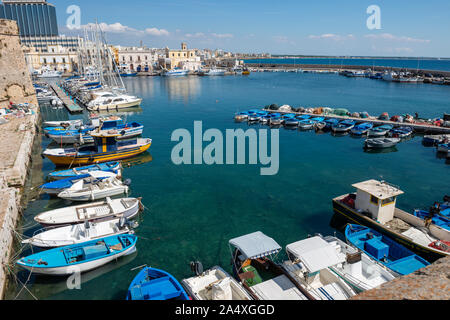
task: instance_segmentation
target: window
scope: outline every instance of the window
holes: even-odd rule
[[[65,63],[66,63],[65,58],[62,58],[62,62]]]
[[[376,205],[378,205],[378,198],[374,197],[376,196],[371,195],[370,202]]]
[[[389,197],[389,198],[382,200],[382,206],[385,206],[390,204],[394,202],[396,198],[397,197]]]

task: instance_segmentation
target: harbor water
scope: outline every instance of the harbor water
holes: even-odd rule
[[[450,192],[448,181],[450,165],[436,154],[436,149],[421,145],[422,136],[417,136],[402,142],[395,148],[383,153],[364,152],[363,139],[280,128],[279,145],[280,154],[279,173],[272,176],[260,176],[261,165],[174,165],[171,160],[171,152],[176,143],[171,141],[171,134],[175,129],[184,128],[193,133],[194,121],[202,121],[203,129],[216,128],[225,133],[226,129],[269,128],[263,125],[251,125],[233,122],[234,113],[271,104],[314,107],[322,106],[346,108],[351,111],[368,111],[372,116],[387,112],[391,115],[413,114],[418,111],[420,117],[435,118],[450,110],[450,87],[421,84],[399,84],[361,78],[348,78],[331,74],[274,73],[253,73],[249,76],[199,77],[193,76],[176,78],[162,77],[139,77],[123,79],[130,93],[143,97],[142,107],[127,115],[126,120],[141,122],[145,127],[143,136],[152,138],[153,142],[148,152],[130,161],[132,166],[124,169],[123,176],[132,180],[130,197],[142,197],[146,209],[139,219],[137,252],[81,276],[81,289],[68,289],[65,278],[35,276],[17,268],[13,270],[19,282],[11,280],[6,299],[33,299],[32,295],[20,284],[27,282],[27,288],[37,299],[124,299],[128,286],[139,270],[130,270],[144,264],[168,271],[179,280],[191,276],[189,261],[200,260],[206,269],[218,264],[231,273],[229,239],[259,230],[272,237],[283,247],[314,233],[333,234],[336,230],[332,223],[333,214],[331,198],[353,191],[351,184],[372,178],[385,180],[400,187],[406,193],[398,197],[397,206],[407,211],[417,208],[427,208]],[[27,205],[22,222],[25,236],[30,236],[40,227],[34,224],[33,217],[38,213],[71,204],[62,200],[52,199],[45,195],[41,195]],[[45,158],[41,163],[35,160],[32,184],[36,185],[54,170],[54,165]],[[67,111],[50,109],[42,112],[44,120],[67,117]],[[43,137],[41,147],[46,148],[51,141]],[[31,254],[31,250],[26,247],[20,256]],[[279,259],[286,255],[281,251]]]

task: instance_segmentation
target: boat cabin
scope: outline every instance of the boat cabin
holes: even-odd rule
[[[366,212],[370,214],[373,219],[382,224],[386,223],[393,220],[396,204],[396,197],[404,193],[396,187],[385,182],[371,179],[373,180],[369,180],[351,185],[357,189],[355,203],[355,209],[360,212]]]

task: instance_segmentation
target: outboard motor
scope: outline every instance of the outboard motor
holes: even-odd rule
[[[124,185],[129,186],[131,185],[131,179],[126,179],[123,183]]]
[[[203,266],[201,262],[199,261],[191,261],[190,264],[191,271],[197,276],[201,275],[203,272]]]
[[[119,221],[119,229],[123,229],[126,225],[128,221],[127,220],[125,217],[121,217]]]

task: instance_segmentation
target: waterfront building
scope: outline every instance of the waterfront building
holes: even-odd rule
[[[121,71],[127,70],[138,71],[151,71],[154,65],[158,60],[156,50],[141,46],[142,47],[127,47],[117,46],[112,49],[116,60],[116,64],[120,67]]]
[[[23,47],[26,62],[31,73],[34,73],[44,68],[50,68],[51,70],[60,71],[64,73],[71,72],[77,69],[78,60],[78,56],[77,52],[72,51],[62,46],[58,45],[49,45],[47,51],[39,51],[32,47]]]
[[[170,70],[176,68],[180,68],[192,71],[197,71],[201,69],[202,63],[200,58],[197,54],[197,49],[188,49],[187,44],[183,42],[181,45],[181,49],[176,50],[167,48],[165,50],[165,56],[159,58],[158,62],[161,67]]]

